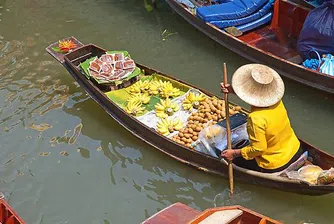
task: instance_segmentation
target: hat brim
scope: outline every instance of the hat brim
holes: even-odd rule
[[[249,104],[253,106],[260,107],[268,107],[273,105],[279,102],[282,98],[284,94],[285,87],[284,86],[284,82],[276,71],[264,65],[258,64],[247,64],[237,69],[233,75],[232,80],[232,86],[237,96],[244,101]],[[273,76],[273,79],[271,83],[267,85],[262,85],[256,82],[252,77],[251,73],[252,69],[256,68],[265,66],[270,72]]]

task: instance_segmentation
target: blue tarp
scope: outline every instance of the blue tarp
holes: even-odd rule
[[[271,10],[273,5],[273,2],[269,1],[258,11],[253,14],[250,15],[242,18],[229,20],[211,21],[210,23],[220,28],[224,28],[228,27],[241,25],[254,22],[268,14]]]
[[[273,13],[271,12],[261,18],[257,20],[251,22],[240,26],[236,26],[236,28],[243,32],[245,32],[253,29],[266,24],[270,22],[272,18]]]
[[[227,20],[238,19],[249,16],[260,9],[264,5],[269,2],[267,1],[269,0],[234,0],[232,1],[216,5],[206,6],[197,8],[197,16],[207,22],[214,21]]]

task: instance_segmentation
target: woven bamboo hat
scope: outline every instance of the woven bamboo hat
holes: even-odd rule
[[[260,64],[247,64],[237,69],[233,75],[232,80],[232,86],[237,96],[247,103],[253,106],[260,107],[268,107],[273,105],[277,103],[282,99],[285,89],[283,81],[277,72],[271,68],[267,66]]]

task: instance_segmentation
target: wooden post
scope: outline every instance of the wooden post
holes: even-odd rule
[[[232,148],[231,143],[231,132],[229,114],[229,108],[228,97],[228,93],[224,93],[225,107],[226,119],[226,123],[227,141],[227,149],[231,149]],[[233,194],[234,190],[233,175],[233,169],[232,162],[230,159],[228,162],[229,181],[230,194]],[[223,64],[224,76],[224,85],[226,85],[228,84],[227,77],[227,72],[226,63]]]

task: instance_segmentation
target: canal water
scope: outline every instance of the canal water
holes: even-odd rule
[[[228,181],[217,176],[212,176],[177,162],[137,139],[116,123],[77,85],[64,68],[45,52],[45,47],[61,38],[75,36],[84,43],[93,43],[111,50],[127,50],[136,61],[147,65],[219,94],[219,83],[222,79],[222,63],[226,61],[230,77],[239,66],[250,62],[223,47],[198,31],[176,14],[162,0],[158,10],[147,12],[141,0],[69,0],[65,1],[9,0],[0,0],[0,190],[8,201],[27,223],[58,223],[99,223],[104,224],[139,223],[162,208],[179,201],[197,209],[226,205],[239,204],[287,223],[334,223],[334,195],[312,197],[299,195],[248,184],[235,183],[236,193],[231,200],[227,195]],[[286,89],[284,100],[294,129],[300,137],[334,155],[334,120],[332,116],[334,109],[334,97],[285,79]],[[248,106],[232,95],[233,102]]]

